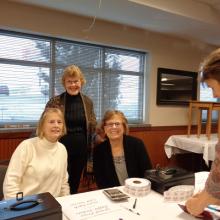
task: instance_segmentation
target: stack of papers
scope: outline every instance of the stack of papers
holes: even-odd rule
[[[62,205],[62,210],[64,214],[68,219],[81,220],[102,220],[110,216],[116,216],[121,217],[122,212],[126,212],[127,211],[120,206],[121,203],[110,201],[112,200],[106,199],[106,197],[103,193],[97,194],[95,194],[96,196],[92,193],[88,195],[87,193],[86,197],[83,192],[81,196],[74,200],[70,197],[69,201],[66,200],[65,205]],[[127,202],[122,202],[122,204],[126,203]],[[127,212],[131,215],[133,214],[131,213]]]
[[[206,181],[208,177],[209,173],[208,171],[201,171],[203,172],[199,172],[195,173],[195,187],[194,194],[204,189]]]

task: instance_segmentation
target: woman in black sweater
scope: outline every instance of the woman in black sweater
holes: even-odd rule
[[[128,123],[126,118],[122,112],[115,110],[111,111],[107,111],[104,116],[101,123],[101,128],[104,131],[107,138],[104,142],[96,146],[94,150],[93,160],[94,164],[94,173],[96,180],[97,186],[100,188],[105,188],[123,185],[126,178],[137,177],[143,178],[145,170],[150,169],[152,166],[145,147],[143,142],[139,139],[128,135]]]

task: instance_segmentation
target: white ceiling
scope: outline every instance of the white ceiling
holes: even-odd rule
[[[220,46],[220,0],[13,0],[20,3],[30,4],[68,12],[85,16],[92,17],[91,21],[91,25],[95,25],[95,20],[100,19],[132,26],[157,32],[180,36],[180,37],[193,39],[211,44]]]

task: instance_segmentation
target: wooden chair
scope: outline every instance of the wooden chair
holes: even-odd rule
[[[5,176],[7,169],[8,166],[6,165],[0,165],[0,200],[2,200],[4,196],[3,193],[3,184]]]
[[[189,138],[191,131],[192,117],[192,113],[193,109],[196,109],[197,119],[197,137],[199,138],[201,133],[202,121],[202,110],[207,110],[207,114],[206,129],[206,133],[208,140],[210,140],[211,132],[212,113],[213,107],[213,102],[197,101],[192,100],[189,104],[189,115],[188,126],[187,135]],[[219,106],[218,105],[220,111],[220,104]],[[216,107],[217,109],[217,106]]]

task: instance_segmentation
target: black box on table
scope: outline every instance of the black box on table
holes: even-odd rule
[[[156,191],[162,194],[163,194],[163,192],[167,190],[171,187],[178,185],[194,185],[195,183],[195,177],[194,173],[183,169],[181,168],[173,167],[171,168],[158,169],[146,170],[145,173],[145,178],[149,180],[151,183],[151,188]]]

